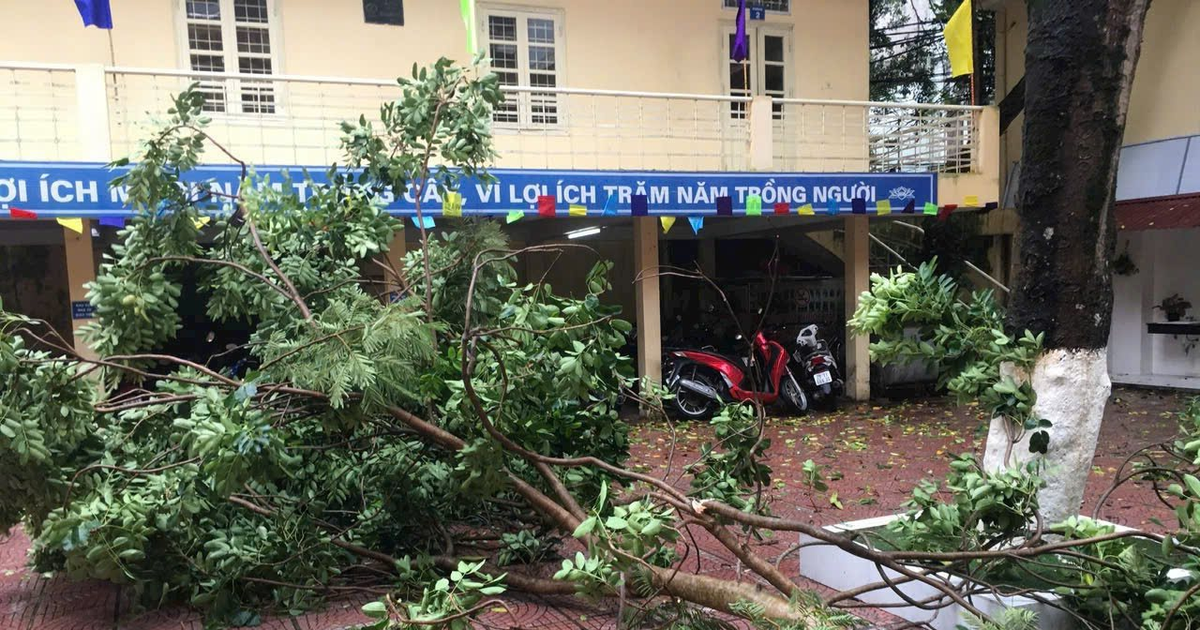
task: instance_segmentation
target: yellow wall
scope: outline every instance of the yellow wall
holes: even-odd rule
[[[482,5],[562,8],[565,32],[564,85],[572,87],[716,94],[723,90],[722,26],[733,22],[734,11],[723,9],[720,0],[527,0],[489,3],[479,0]],[[465,59],[464,36],[457,3],[452,0],[409,0],[404,3],[405,27],[366,25],[359,0],[276,0],[283,55],[280,71],[290,74],[388,78],[407,72],[413,62],[428,63],[441,56]],[[0,0],[0,60],[69,63],[87,62],[136,67],[181,68],[180,39],[176,25],[178,0],[122,0],[115,2],[111,57],[107,33],[94,28],[83,29],[72,2]],[[793,64],[790,78],[795,97],[863,100],[868,93],[867,0],[793,0],[791,15],[768,14],[767,24],[792,28]]]
[[[1200,134],[1200,61],[1200,0],[1153,0],[1148,14],[1141,55],[1135,76],[1124,140],[1125,145],[1175,137]],[[996,93],[1002,98],[1024,75],[1024,52],[1028,25],[1024,0],[1011,0],[1005,4],[1001,20],[997,20],[997,28],[1003,30],[997,40],[1005,42],[1002,56],[1003,70]],[[1006,175],[1009,165],[1020,159],[1023,115],[1009,127],[1004,139],[1003,170]]]

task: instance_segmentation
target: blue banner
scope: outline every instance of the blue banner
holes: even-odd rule
[[[878,200],[887,199],[894,205],[936,203],[936,173],[735,173],[532,170],[496,169],[490,171],[497,181],[486,185],[473,178],[464,180],[460,188],[463,216],[504,216],[515,210],[536,213],[539,196],[553,196],[563,217],[570,206],[584,206],[588,216],[630,216],[634,197],[645,196],[650,215],[696,216],[717,214],[717,198],[731,197],[734,215],[744,215],[748,197],[759,196],[767,209],[784,202],[793,210],[807,203],[818,209],[838,208],[848,212],[852,200],[861,199],[872,209]],[[8,207],[35,212],[41,217],[119,217],[133,214],[126,204],[126,191],[108,184],[118,173],[96,163],[0,161],[0,217]],[[312,187],[327,184],[326,171],[316,166],[307,170],[312,183],[305,180],[304,167],[292,166],[255,167],[258,178],[268,178],[272,186],[290,185],[301,199],[308,199]],[[193,186],[208,188],[228,198],[237,194],[240,183],[241,168],[231,165],[205,165],[187,174],[184,180]],[[389,211],[397,216],[414,216],[416,207],[415,186],[399,195],[390,190],[384,197]],[[434,186],[427,186],[421,202],[422,214],[441,216],[442,202]]]

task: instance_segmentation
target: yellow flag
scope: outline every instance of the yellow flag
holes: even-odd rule
[[[891,208],[890,200],[886,199],[881,200],[877,200],[876,207],[877,205],[877,215],[887,215],[891,214],[892,209]]]
[[[574,204],[570,204],[569,207],[569,216],[580,217],[587,216],[587,210],[586,206]]]
[[[802,216],[813,216],[814,214],[813,206],[810,204],[804,204],[797,209],[798,214]]]
[[[972,34],[972,18],[973,14],[971,0],[964,0],[948,22],[944,30],[944,35],[951,67],[951,76],[956,77],[974,73],[974,60]]]
[[[669,232],[673,226],[677,218],[673,216],[661,216],[660,220],[664,234],[665,233]]]
[[[212,219],[208,216],[201,216],[193,220],[193,223],[196,229],[201,229],[207,225]]]
[[[56,222],[63,227],[71,230],[79,234],[83,234],[83,222],[81,218],[56,218]]]
[[[443,216],[450,217],[462,217],[463,200],[461,194],[457,192],[447,192],[443,204]]]
[[[980,207],[979,197],[976,195],[967,195],[964,200],[964,205],[968,207]]]

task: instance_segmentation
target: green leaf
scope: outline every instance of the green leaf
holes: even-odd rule
[[[574,538],[581,538],[590,534],[594,529],[597,523],[597,518],[593,516],[586,519],[579,524],[572,534]]]
[[[388,616],[388,611],[386,605],[381,601],[373,601],[363,605],[361,609],[364,615],[373,619],[386,619]]]

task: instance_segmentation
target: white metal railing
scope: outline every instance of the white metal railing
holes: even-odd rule
[[[13,159],[29,161],[78,159],[78,109],[74,67],[66,65],[25,63],[0,63],[0,159]]]
[[[508,88],[508,119],[494,124],[499,166],[520,168],[733,171],[750,169],[751,146],[768,134],[770,169],[781,171],[840,172],[977,172],[981,108],[802,99],[760,100],[775,111],[770,125],[753,126],[748,112],[752,99],[732,96],[565,88]],[[76,146],[95,137],[91,131],[80,136],[80,119],[94,120],[95,108],[80,116],[80,107],[103,108],[108,125],[104,132],[112,156],[128,155],[170,104],[172,97],[194,82],[225,111],[213,112],[212,133],[234,154],[247,161],[266,164],[327,165],[341,159],[339,122],[364,115],[376,120],[380,104],[399,95],[395,81],[296,75],[250,75],[125,67],[95,68],[95,74],[67,65],[0,63],[0,160],[81,159]],[[103,103],[84,96],[104,94]],[[212,161],[228,161],[212,154]]]

